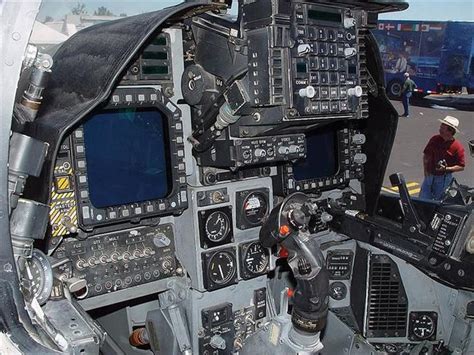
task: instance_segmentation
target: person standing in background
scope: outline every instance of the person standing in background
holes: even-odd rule
[[[408,61],[407,58],[407,54],[403,52],[401,52],[397,61],[394,68],[396,73],[400,73],[408,71],[407,70]]]
[[[414,90],[418,87],[417,86],[413,80],[411,80],[410,75],[407,71],[404,75],[405,79],[402,90],[402,99],[404,110],[404,114],[401,116],[405,117],[409,117],[409,102],[410,98],[413,94]]]
[[[439,130],[439,134],[432,137],[423,151],[424,154],[423,159],[424,173],[425,177],[421,187],[419,197],[424,199],[437,200],[441,200],[446,189],[453,180],[452,173],[464,170],[465,165],[464,148],[460,142],[454,138],[455,133],[458,132],[459,120],[451,116],[447,116],[443,119],[438,119],[441,123]]]

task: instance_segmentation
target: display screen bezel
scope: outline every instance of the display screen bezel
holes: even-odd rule
[[[112,93],[107,104],[89,114],[79,127],[75,127],[68,138],[71,145],[71,151],[73,155],[74,175],[74,190],[78,213],[78,223],[82,230],[89,230],[107,225],[125,222],[131,222],[135,223],[143,219],[158,216],[178,215],[188,207],[186,172],[186,160],[182,114],[181,110],[164,95],[161,91],[151,87],[134,88],[130,87],[119,88]],[[164,115],[164,124],[168,133],[166,144],[168,150],[170,173],[169,194],[163,198],[103,208],[97,208],[93,206],[89,197],[89,188],[87,178],[87,165],[84,146],[84,136],[83,123],[99,111],[124,108],[135,107],[156,109]]]

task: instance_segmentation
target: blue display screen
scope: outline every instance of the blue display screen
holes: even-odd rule
[[[338,170],[338,153],[336,137],[338,135],[333,131],[325,131],[321,132],[312,132],[306,135],[307,147],[307,155],[306,159],[298,161],[293,164],[293,172],[294,176],[297,181],[328,177],[336,174]]]
[[[93,115],[84,125],[84,136],[90,201],[94,207],[101,208],[163,198],[168,195],[170,187],[170,178],[168,166],[168,156],[166,146],[167,141],[166,136],[165,116],[156,109],[142,109],[132,108],[106,111]]]

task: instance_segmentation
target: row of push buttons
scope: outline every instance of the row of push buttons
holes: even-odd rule
[[[309,60],[309,66],[310,70],[326,70],[335,71],[339,70],[345,72],[347,69],[346,60],[344,59],[333,58],[321,57],[310,57]]]
[[[326,41],[333,42],[341,42],[354,39],[354,37],[352,33],[343,30],[339,30],[324,28],[319,28],[312,26],[297,26],[297,36],[302,37],[308,38],[312,40]]]
[[[127,93],[125,94],[114,94],[111,99],[110,103],[115,105],[117,104],[121,104],[126,103],[124,104],[137,103],[156,102],[159,98],[157,93],[143,93],[137,94]]]
[[[323,85],[334,84],[342,84],[346,83],[347,75],[346,73],[341,73],[343,72],[338,73],[334,72],[329,73],[327,72],[312,72],[310,73],[309,74],[309,80],[312,85],[319,84]]]
[[[347,101],[312,101],[310,105],[306,109],[308,113],[317,114],[332,113],[336,113],[348,111],[348,105]]]
[[[348,91],[346,87],[327,87],[329,86],[313,87],[311,86],[301,90],[306,90],[306,93],[300,93],[300,97],[301,96],[307,97],[311,99],[332,99],[330,100],[337,99],[346,99],[348,96]],[[312,91],[308,94],[308,88]]]
[[[300,56],[308,54],[316,54],[320,56],[341,57],[346,57],[346,46],[342,43],[318,43],[314,42],[310,44],[302,44],[298,45],[297,49]]]

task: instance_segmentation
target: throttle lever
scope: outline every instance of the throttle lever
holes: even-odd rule
[[[398,187],[399,192],[403,210],[405,217],[403,225],[403,228],[408,230],[410,233],[421,232],[425,230],[426,226],[420,219],[416,211],[412,200],[408,192],[404,176],[400,173],[396,173],[389,176],[390,181],[393,187]]]

